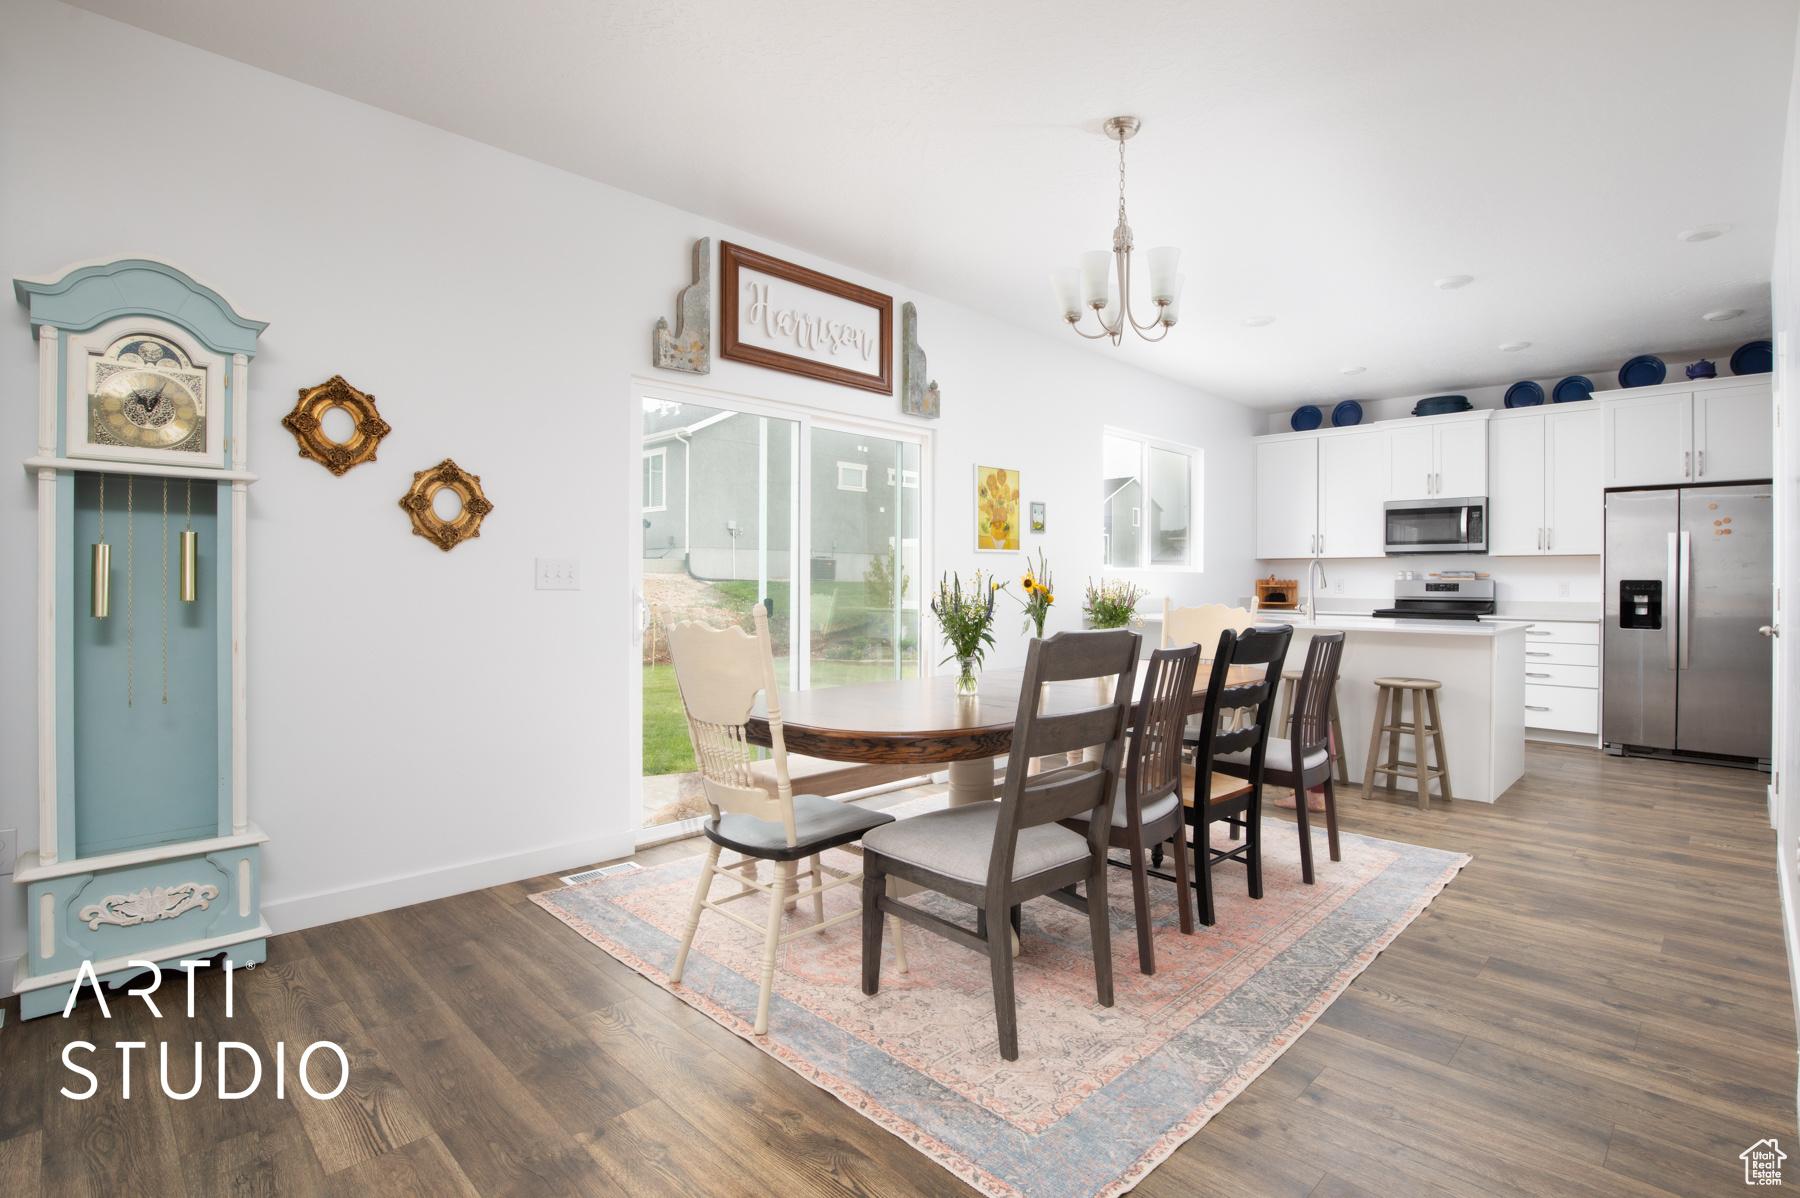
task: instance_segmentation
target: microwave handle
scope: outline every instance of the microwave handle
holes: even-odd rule
[[[1468,524],[1469,518],[1469,507],[1463,504],[1460,508],[1460,543],[1465,546],[1468,544],[1469,536]]]

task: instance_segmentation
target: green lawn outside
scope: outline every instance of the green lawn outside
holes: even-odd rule
[[[643,775],[650,776],[694,771],[695,763],[672,665],[643,666]],[[893,676],[893,662],[815,660],[812,664],[813,688],[890,680]],[[904,662],[906,676],[917,676],[917,661]],[[777,662],[778,678],[786,684],[786,659]]]

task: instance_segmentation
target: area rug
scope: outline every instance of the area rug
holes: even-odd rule
[[[1109,893],[1116,997],[1112,1009],[1096,1005],[1087,918],[1049,899],[1026,903],[1016,973],[1020,1057],[1015,1063],[999,1058],[987,958],[915,928],[907,928],[908,974],[897,973],[889,925],[879,994],[860,992],[860,920],[851,920],[783,947],[766,1037],[753,1035],[763,938],[718,915],[704,915],[681,986],[667,983],[701,861],[694,858],[533,896],[536,902],[594,944],[845,1102],[982,1192],[1000,1198],[1110,1198],[1132,1188],[1273,1062],[1471,859],[1465,855],[1344,833],[1341,863],[1328,860],[1323,831],[1315,833],[1316,885],[1302,885],[1294,825],[1265,820],[1265,898],[1248,900],[1241,865],[1215,869],[1218,924],[1184,937],[1178,931],[1174,884],[1151,881],[1157,974],[1139,972],[1128,872],[1114,869]],[[966,924],[971,910],[939,895],[907,900]],[[827,918],[857,905],[856,887],[844,886],[827,893]],[[944,804],[936,795],[893,809],[903,818]],[[855,870],[858,858],[835,852],[827,862]],[[786,918],[809,923],[811,901]],[[715,880],[715,896],[735,888]]]

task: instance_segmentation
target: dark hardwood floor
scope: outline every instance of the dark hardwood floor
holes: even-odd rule
[[[14,999],[0,1037],[0,1196],[57,1196],[725,1194],[943,1196],[974,1193],[927,1159],[589,945],[526,900],[557,880],[541,878],[276,938],[267,965],[238,976],[234,1017],[225,1018],[222,978],[202,976],[195,1019],[187,1020],[180,976],[164,980],[159,1022],[136,1000],[114,999],[110,1021],[86,998],[71,1017],[19,1023]],[[1496,805],[1457,802],[1425,813],[1394,795],[1343,801],[1346,829],[1472,853],[1475,861],[1270,1070],[1137,1188],[1138,1195],[1721,1195],[1744,1185],[1738,1154],[1762,1137],[1795,1135],[1795,1031],[1761,774],[1600,756],[1589,750],[1532,745],[1527,776]],[[251,1098],[219,1102],[212,1055],[219,1040],[288,1045],[288,1099],[275,1099],[270,1072]],[[331,1104],[298,1095],[291,1073],[299,1048],[320,1038],[340,1042],[353,1058],[351,1086]],[[166,1098],[157,1082],[156,1044],[167,1039],[175,1087],[189,1083],[194,1039],[207,1042],[206,1093],[186,1102]],[[84,1084],[59,1062],[64,1044],[91,1040],[99,1094],[80,1103],[58,1093]],[[149,1044],[134,1054],[131,1098],[120,1097],[118,1040]],[[699,850],[690,840],[646,851],[646,862]],[[314,1057],[315,1085],[334,1084],[337,1067]],[[230,1084],[247,1084],[248,1067],[235,1063]]]

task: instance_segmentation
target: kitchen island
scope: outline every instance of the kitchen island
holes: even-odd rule
[[[1438,694],[1453,797],[1492,803],[1524,774],[1525,622],[1485,619],[1480,621],[1387,619],[1368,616],[1322,614],[1310,625],[1302,614],[1259,612],[1259,625],[1289,623],[1296,629],[1286,668],[1302,669],[1314,633],[1343,631],[1346,635],[1337,691],[1351,783],[1359,786],[1364,776],[1375,709],[1375,678],[1395,676],[1436,679],[1443,684]],[[1413,793],[1411,778],[1387,779],[1377,780]],[[1404,738],[1402,759],[1411,761],[1412,740]],[[1408,697],[1405,720],[1413,719]]]

